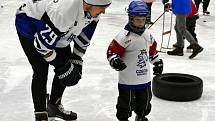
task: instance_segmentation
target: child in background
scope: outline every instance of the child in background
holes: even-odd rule
[[[119,94],[117,104],[116,106],[117,110],[116,116],[119,121],[128,121],[128,119],[131,115],[133,110],[136,114],[135,121],[149,121],[146,117],[151,111],[151,106],[150,102],[152,97],[151,88],[151,82],[150,63],[154,64],[153,70],[155,75],[161,75],[163,68],[163,61],[159,58],[158,53],[156,49],[157,44],[155,40],[148,30],[145,27],[146,18],[149,13],[148,7],[143,0],[136,0],[129,3],[128,14],[129,19],[128,23],[121,32],[119,32],[117,36],[113,39],[107,51],[107,58],[110,63],[111,67],[119,72],[119,77],[118,88]]]

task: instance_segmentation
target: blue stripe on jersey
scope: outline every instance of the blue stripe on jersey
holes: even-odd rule
[[[83,29],[82,32],[84,32],[84,33],[90,41],[92,37],[96,28],[98,22],[94,21],[93,21]]]
[[[121,89],[127,90],[134,89],[138,89],[136,90],[140,89],[144,89],[151,86],[151,80],[150,82],[143,84],[134,85],[130,85],[122,84],[118,83],[118,88]]]

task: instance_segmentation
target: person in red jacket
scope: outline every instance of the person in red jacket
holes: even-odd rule
[[[200,18],[199,17],[197,6],[196,6],[194,1],[192,0],[192,13],[188,14],[186,18],[186,27],[187,29],[191,34],[196,41],[197,43],[198,41],[198,40],[196,36],[197,36],[195,32],[196,24],[196,20]],[[188,49],[192,49],[192,48],[190,45],[186,48]],[[177,43],[172,46],[177,47]]]

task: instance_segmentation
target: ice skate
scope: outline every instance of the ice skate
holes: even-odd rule
[[[63,105],[61,104],[49,104],[48,103],[47,108],[48,113],[49,121],[63,121],[61,120],[68,121],[76,121],[77,117],[77,114],[71,111],[68,111],[64,110]]]
[[[43,111],[45,112],[35,112],[35,121],[48,121],[48,116],[47,112]]]

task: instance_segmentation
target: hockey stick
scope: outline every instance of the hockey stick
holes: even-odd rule
[[[149,29],[162,17],[165,13],[167,11],[165,11],[152,23],[154,24],[152,24],[147,28]]]

